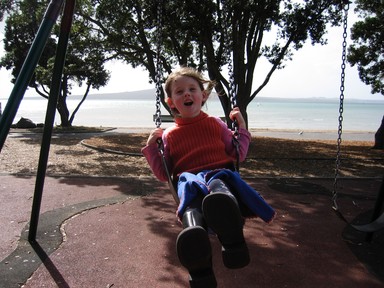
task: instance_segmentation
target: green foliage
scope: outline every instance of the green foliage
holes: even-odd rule
[[[226,0],[207,1],[193,0],[188,1],[128,0],[80,0],[78,4],[71,40],[66,71],[67,79],[79,83],[86,81],[88,85],[101,81],[105,75],[92,73],[96,78],[90,77],[84,70],[93,70],[103,63],[104,59],[120,59],[134,67],[142,66],[148,70],[150,83],[156,80],[156,45],[161,42],[161,65],[165,76],[179,65],[193,66],[208,73],[209,77],[218,83],[216,90],[222,95],[220,99],[225,115],[229,115],[230,105],[228,94],[229,85],[228,76],[224,69],[232,60],[237,97],[237,104],[247,120],[246,107],[268,83],[273,73],[278,69],[282,69],[293,57],[295,51],[300,49],[306,41],[316,44],[326,44],[324,37],[328,25],[339,25],[341,16],[340,1],[333,0],[281,1],[276,0],[268,1]],[[35,83],[46,84],[48,72],[53,63],[50,56],[41,59],[42,71],[37,71]],[[30,19],[32,14],[28,12],[18,16],[25,20],[16,20],[19,26],[24,22],[36,23]],[[258,69],[261,57],[267,59],[271,65],[265,70]],[[19,59],[21,52],[10,49],[9,59]],[[263,76],[260,83],[253,83],[255,72]],[[6,63],[6,59],[1,63],[7,67],[15,67],[16,61]],[[48,1],[20,1],[30,8],[33,3]],[[15,42],[21,40],[30,43],[26,36],[12,38]],[[158,8],[161,8],[161,25],[158,20]],[[28,31],[28,25],[19,32]],[[35,35],[29,31],[28,35]],[[53,38],[53,45],[57,41]]]
[[[162,49],[161,58],[164,72],[168,73],[178,65],[189,65],[208,72],[210,78],[218,83],[217,91],[223,96],[220,98],[225,114],[229,114],[230,102],[226,93],[229,87],[228,75],[223,72],[230,59],[230,52],[232,52],[233,64],[238,106],[246,116],[247,106],[265,86],[276,69],[281,69],[293,56],[294,51],[300,49],[308,39],[313,44],[326,44],[324,37],[328,25],[337,25],[341,22],[340,1],[330,0],[286,1],[256,1],[234,0],[206,1],[193,0],[187,1],[162,1],[118,0],[114,1],[102,0],[92,0],[92,4],[96,9],[96,14],[87,16],[99,29],[103,35],[105,47],[111,58],[118,58],[134,66],[144,66],[149,72],[150,80],[155,81],[156,71],[155,55],[157,40],[156,31],[160,30]],[[261,57],[265,57],[270,63],[270,70],[257,72],[266,75],[261,83],[252,83]],[[161,26],[156,22],[158,5],[161,5]],[[270,42],[265,41],[269,34],[275,35],[275,40]]]
[[[105,57],[104,51],[97,32],[95,32],[93,25],[84,21],[84,18],[80,17],[75,13],[69,40],[65,67],[63,73],[61,87],[61,92],[59,96],[58,109],[61,119],[61,126],[70,126],[79,107],[83,101],[79,105],[70,116],[66,103],[67,97],[71,94],[71,90],[74,84],[80,86],[85,85],[84,100],[86,97],[91,87],[97,89],[106,85],[110,77],[108,72],[104,69]],[[0,67],[4,67],[9,70],[12,69],[13,81],[15,81],[19,73],[36,34],[41,24],[44,15],[50,1],[37,1],[25,0],[16,3],[6,20],[4,47],[6,54],[0,61]],[[58,23],[54,28],[51,36],[47,41],[44,51],[39,60],[39,63],[31,80],[29,86],[35,89],[37,93],[44,97],[48,97],[56,54],[57,43],[60,36],[60,18]],[[92,6],[89,5],[89,1],[78,1],[76,9],[80,9],[85,13],[94,13]]]
[[[9,0],[0,0],[0,20],[1,22],[4,18],[4,15],[9,12],[12,8],[13,2],[15,1]]]
[[[384,96],[384,43],[384,2],[380,0],[373,1],[361,0],[355,2],[357,5],[355,10],[363,20],[355,23],[351,30],[351,38],[354,44],[349,47],[347,60],[352,66],[357,65],[360,79],[367,85],[371,85],[371,93],[380,93]]]

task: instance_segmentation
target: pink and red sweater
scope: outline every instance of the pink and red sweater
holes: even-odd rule
[[[218,118],[210,116],[202,111],[196,118],[175,118],[175,125],[165,130],[163,134],[164,152],[169,172],[175,177],[179,176],[183,172],[189,172],[196,173],[201,171],[222,168],[226,168],[236,160],[236,150],[232,140],[233,132],[229,129],[225,123]],[[142,148],[142,153],[146,158],[153,172],[158,179],[162,181],[168,181],[167,177],[158,148],[156,143]],[[247,153],[251,137],[249,132],[245,129],[239,129],[239,157],[240,161],[244,161]]]

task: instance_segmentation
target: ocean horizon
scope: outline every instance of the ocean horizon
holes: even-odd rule
[[[330,98],[278,98],[256,97],[247,107],[249,129],[276,130],[321,131],[337,131],[339,118],[339,100]],[[140,91],[105,94],[90,94],[80,108],[75,117],[73,124],[75,126],[108,127],[131,127],[154,128],[153,116],[156,110],[155,95],[154,89]],[[384,111],[384,101],[375,100],[349,99],[345,98],[343,108],[343,131],[356,131],[375,132],[380,126]],[[44,123],[47,104],[47,100],[39,96],[28,96],[23,99],[21,103],[13,123],[17,123],[21,117],[30,119],[35,123]],[[216,95],[212,95],[203,109],[208,114],[220,117],[224,115],[219,99]],[[82,96],[70,96],[67,102],[70,113],[74,111]],[[1,105],[3,112],[8,99],[0,97]],[[59,125],[61,121],[56,111],[55,125]],[[162,106],[162,115],[168,115],[167,111]],[[162,127],[168,127],[170,123],[163,123]]]

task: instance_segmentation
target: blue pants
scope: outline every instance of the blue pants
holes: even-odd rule
[[[216,170],[205,170],[196,174],[185,172],[180,175],[177,189],[180,202],[177,212],[180,220],[186,209],[193,200],[199,196],[203,195],[204,196],[210,193],[209,185],[212,180],[219,179],[225,183],[238,200],[242,202],[253,214],[253,216],[259,217],[264,221],[268,223],[273,219],[276,213],[272,207],[267,203],[260,194],[251,187],[243,180],[241,178],[238,172],[235,172],[228,169],[220,169]]]

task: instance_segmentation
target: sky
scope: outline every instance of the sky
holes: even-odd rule
[[[328,44],[323,46],[319,45],[312,46],[310,43],[306,43],[303,48],[295,52],[292,61],[288,62],[284,69],[275,71],[266,87],[257,96],[266,97],[295,98],[333,98],[338,99],[340,95],[340,86],[341,82],[340,77],[341,69],[342,37],[343,32],[341,27],[330,27],[326,36],[328,40]],[[139,67],[134,69],[124,63],[117,61],[106,63],[106,69],[111,72],[111,78],[108,84],[98,90],[91,90],[90,94],[115,93],[131,91],[135,91],[154,88],[154,84],[148,83],[148,74],[144,69]],[[352,67],[347,63],[346,69],[345,88],[344,95],[346,99],[368,99],[384,101],[384,97],[380,94],[371,95],[370,87],[364,84],[358,77],[357,67]],[[7,98],[11,94],[13,87],[10,71],[3,68],[0,71],[0,98]],[[260,84],[267,70],[263,63],[256,71],[254,81],[254,89]],[[3,43],[4,34],[3,33],[4,23],[0,23],[0,57],[4,56]],[[349,13],[349,29],[358,18],[353,12],[352,6]],[[83,95],[85,87],[74,87],[72,95]],[[34,95],[33,90],[27,90],[26,95]],[[348,37],[348,44],[352,44]]]

